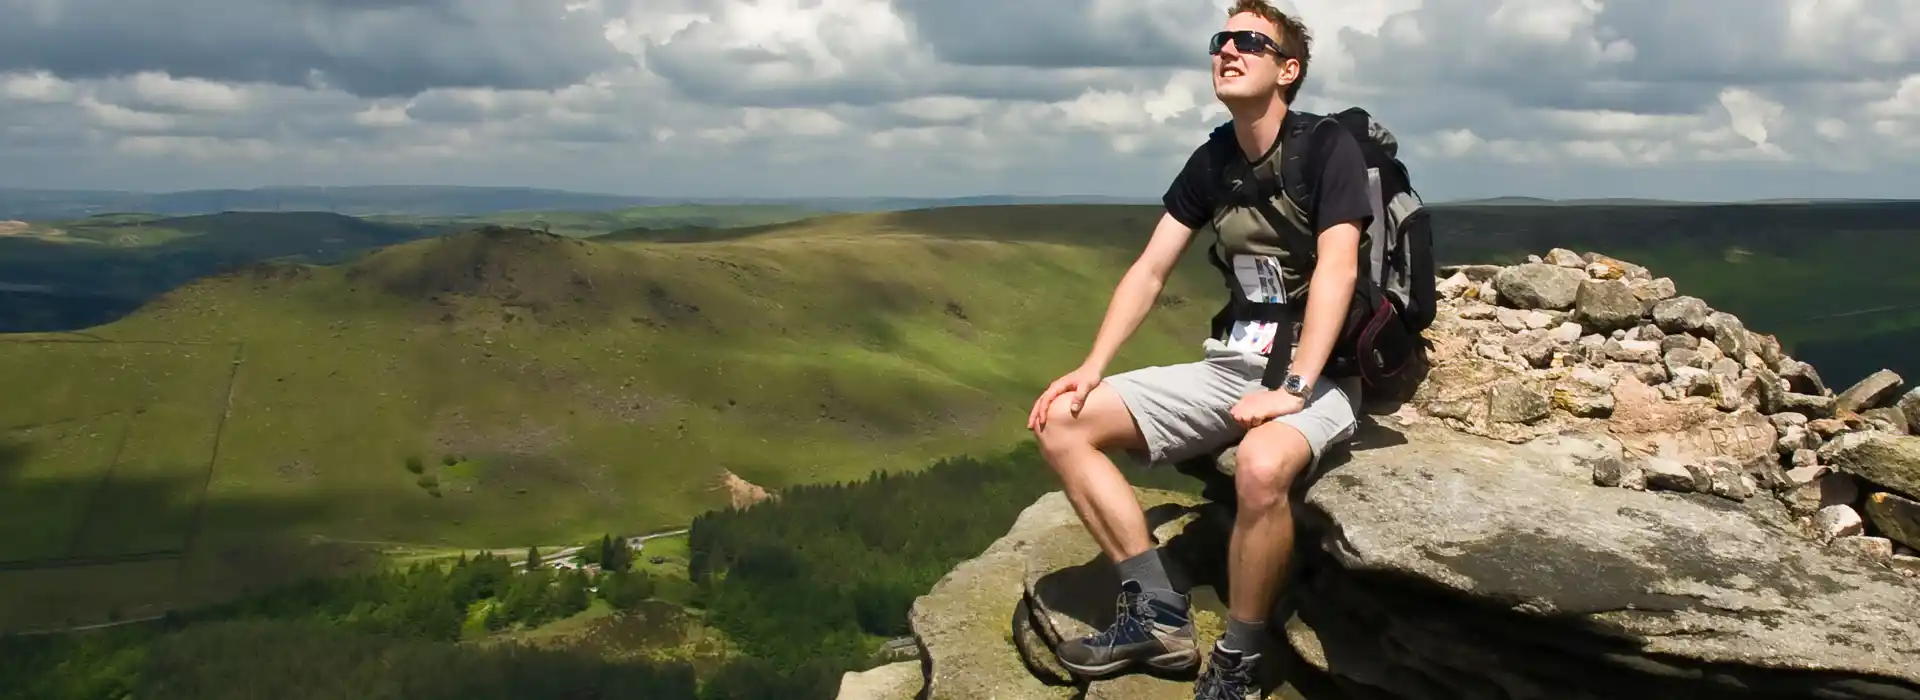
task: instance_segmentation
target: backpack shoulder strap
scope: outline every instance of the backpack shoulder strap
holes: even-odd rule
[[[1283,193],[1291,201],[1302,217],[1296,224],[1311,237],[1318,233],[1312,227],[1320,169],[1319,165],[1329,128],[1340,128],[1340,124],[1333,117],[1302,112],[1290,111],[1282,130],[1282,158],[1278,173]]]

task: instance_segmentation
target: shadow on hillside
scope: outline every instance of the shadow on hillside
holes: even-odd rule
[[[29,445],[8,439],[0,438],[0,484],[11,484],[18,470],[22,468],[32,453]]]
[[[1036,205],[952,206],[923,209],[824,215],[799,221],[729,228],[628,229],[594,237],[597,242],[637,241],[680,243],[734,241],[798,230],[832,231],[838,228],[861,233],[908,233],[953,240],[1074,243],[1138,248],[1148,240],[1160,214],[1158,207],[1137,205]]]
[[[371,500],[384,510],[419,510],[409,497],[364,492],[345,495],[321,489],[281,489],[272,494],[203,496],[209,480],[203,465],[148,465],[158,473],[97,473],[19,478],[23,469],[38,451],[31,445],[0,441],[0,485],[15,510],[0,519],[0,632],[55,628],[155,616],[257,593],[306,578],[352,572],[378,562],[378,552],[366,545],[315,540],[306,536],[339,519],[350,502],[358,513]],[[439,503],[434,513],[467,519],[472,514]]]
[[[0,333],[24,333],[72,331],[104,325],[125,317],[140,308],[141,300],[104,296],[0,290]]]
[[[433,235],[428,227],[376,223],[326,212],[229,212],[217,214],[145,221],[123,227],[176,230],[189,234],[156,244],[125,247],[65,244],[26,240],[0,240],[0,284],[16,284],[23,289],[0,290],[0,333],[69,331],[93,327],[120,320],[161,295],[199,280],[240,270],[269,259],[323,265],[342,263],[372,250]],[[95,228],[109,230],[122,227],[104,226]]]

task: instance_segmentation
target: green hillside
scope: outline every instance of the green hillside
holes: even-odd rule
[[[455,216],[371,216],[368,220],[441,229],[458,229],[494,225],[529,228],[572,237],[589,237],[625,230],[676,229],[680,228],[707,229],[786,223],[817,215],[821,212],[793,205],[662,205],[634,207],[604,211],[517,211]]]
[[[0,335],[0,383],[24,399],[0,404],[0,601],[0,630],[157,613],[165,604],[218,599],[279,581],[360,564],[375,544],[519,548],[673,527],[729,502],[728,473],[767,489],[861,478],[878,469],[914,469],[946,456],[995,452],[1026,438],[1023,419],[1036,391],[1083,356],[1114,284],[1160,215],[1158,207],[1024,205],[847,214],[728,228],[635,228],[588,239],[494,227],[432,237],[395,225],[319,214],[288,230],[270,229],[278,219],[122,217],[101,227],[197,222],[197,233],[134,249],[0,237],[0,269],[22,274],[73,249],[131,255],[253,236],[252,263],[163,292],[123,319],[73,333]],[[1916,250],[1914,203],[1802,206],[1440,206],[1434,214],[1441,262],[1509,262],[1554,246],[1603,251],[1642,264],[1782,341],[1839,386],[1882,366],[1920,377],[1909,346],[1920,325],[1920,281],[1905,271]],[[1189,359],[1223,290],[1195,246],[1162,302],[1115,367]],[[309,241],[339,239],[334,265],[311,265],[271,241]],[[69,282],[0,277],[0,293],[29,298]],[[153,283],[168,267],[150,262],[101,269]]]
[[[1113,286],[1150,231],[1157,209],[1113,207],[1015,207],[829,216],[712,243],[596,242],[520,230],[484,229],[390,246],[343,266],[260,264],[171,291],[125,319],[81,333],[0,336],[0,382],[34,399],[0,405],[0,513],[7,513],[0,558],[0,583],[57,604],[0,611],[0,627],[48,623],[107,599],[131,616],[162,602],[207,598],[352,560],[326,543],[367,541],[517,547],[668,528],[728,503],[727,472],[765,488],[862,478],[877,469],[912,469],[947,455],[1005,448],[1026,437],[1023,419],[1036,391],[1082,358]],[[1192,358],[1220,290],[1195,247],[1160,312],[1143,327],[1121,364]],[[102,564],[92,569],[45,569],[46,564]],[[141,579],[138,591],[112,579]]]
[[[152,297],[208,274],[263,260],[282,259],[318,263],[341,262],[370,249],[431,235],[431,229],[375,222],[322,212],[230,212],[221,214],[165,218],[139,214],[113,214],[66,221],[36,222],[26,229],[0,238],[0,332],[66,330],[104,323],[118,317]]]
[[[640,206],[610,211],[517,211],[471,216],[372,216],[361,218],[319,211],[242,212],[170,217],[138,213],[110,213],[75,219],[28,222],[0,222],[0,332],[73,330],[113,321],[151,298],[198,278],[256,262],[274,260],[322,264],[343,262],[374,248],[489,224],[508,225],[582,237],[622,230],[675,229],[707,234],[718,228],[794,221],[816,213],[796,206]]]

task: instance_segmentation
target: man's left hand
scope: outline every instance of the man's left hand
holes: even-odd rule
[[[1268,421],[1300,411],[1305,405],[1305,399],[1281,390],[1267,390],[1250,394],[1242,398],[1231,410],[1231,415],[1243,426],[1250,429]]]

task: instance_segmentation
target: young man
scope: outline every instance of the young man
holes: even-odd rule
[[[1196,697],[1217,700],[1258,697],[1252,672],[1269,637],[1263,628],[1294,545],[1288,489],[1328,448],[1351,437],[1357,426],[1358,380],[1323,378],[1322,373],[1343,323],[1363,253],[1362,231],[1372,218],[1364,161],[1353,136],[1335,127],[1319,135],[1307,177],[1313,179],[1312,231],[1276,230],[1248,201],[1231,195],[1231,164],[1241,173],[1277,172],[1276,158],[1306,157],[1297,150],[1275,153],[1309,61],[1309,35],[1302,25],[1264,0],[1238,0],[1212,44],[1214,92],[1232,115],[1232,141],[1197,148],[1163,197],[1166,209],[1143,252],[1119,283],[1085,363],[1050,384],[1032,407],[1029,424],[1080,517],[1122,576],[1119,618],[1103,633],[1061,645],[1062,662],[1087,675],[1105,675],[1140,662],[1172,670],[1200,663],[1185,596],[1173,590],[1130,486],[1103,450],[1119,449],[1157,465],[1198,456],[1240,439],[1235,476],[1238,512],[1229,547],[1230,622],[1196,685]],[[1210,225],[1219,233],[1223,260],[1252,301],[1285,301],[1297,325],[1243,318],[1203,344],[1203,359],[1191,363],[1143,368],[1102,379],[1109,361],[1146,315],[1196,229]],[[1270,391],[1260,382],[1269,362],[1290,362],[1282,387]]]

